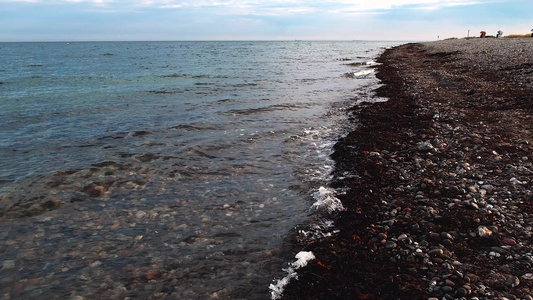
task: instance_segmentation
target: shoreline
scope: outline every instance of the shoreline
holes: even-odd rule
[[[505,297],[509,299],[533,299],[533,194],[532,190],[533,174],[533,39],[476,39],[445,41],[402,45],[385,51],[380,57],[377,76],[383,82],[376,96],[389,98],[388,102],[359,105],[351,110],[360,126],[336,144],[333,158],[336,163],[332,187],[348,192],[338,196],[346,210],[334,216],[335,225],[340,231],[337,235],[304,245],[302,251],[312,251],[316,259],[298,271],[298,278],[287,285],[282,299],[493,299]]]

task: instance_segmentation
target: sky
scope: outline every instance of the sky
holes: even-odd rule
[[[286,0],[0,0],[0,42],[27,41],[128,41],[193,40],[370,40],[425,41],[456,37],[477,36],[483,30],[494,36],[500,30],[507,34],[530,34],[533,27],[533,0],[506,1],[502,0]]]

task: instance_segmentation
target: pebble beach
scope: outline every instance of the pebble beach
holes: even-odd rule
[[[480,39],[476,38],[401,45],[385,51],[378,60],[377,75],[383,85],[376,90],[377,96],[389,98],[387,102],[363,103],[352,108],[353,120],[359,127],[336,144],[334,153],[335,167],[333,187],[344,192],[338,195],[345,209],[332,217],[338,233],[302,245],[302,251],[312,252],[315,258],[304,268],[298,270],[298,280],[292,280],[285,289],[282,299],[533,299],[533,143],[533,39],[521,38]]]

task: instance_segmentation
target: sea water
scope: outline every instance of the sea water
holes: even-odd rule
[[[317,211],[312,207],[326,188],[334,164],[329,157],[336,140],[352,128],[345,111],[359,101],[369,101],[377,82],[371,68],[372,60],[385,48],[399,43],[390,42],[332,41],[236,42],[128,42],[0,43],[0,241],[0,294],[16,299],[73,299],[77,297],[88,299],[217,299],[269,299],[269,284],[284,275],[283,269],[292,256],[291,237],[295,227],[306,223]]]

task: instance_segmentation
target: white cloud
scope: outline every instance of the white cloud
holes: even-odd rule
[[[324,1],[314,0],[0,0],[0,3],[5,2],[13,3],[20,2],[69,7],[74,4],[83,9],[92,13],[98,12],[103,13],[141,12],[153,9],[197,10],[206,9],[205,14],[214,15],[261,17],[278,17],[303,15],[322,14],[344,15],[351,18],[355,14],[360,16],[365,15],[369,16],[382,14],[387,11],[401,8],[414,9],[436,10],[445,7],[494,2],[500,2],[505,0],[371,0],[328,0]]]
[[[41,0],[0,0],[0,3],[5,2],[27,2],[32,3],[41,2]]]
[[[86,3],[98,6],[113,6],[126,8],[141,7],[179,8],[188,7],[192,8],[213,7],[222,7],[234,9],[248,10],[252,9],[266,11],[284,9],[291,10],[297,12],[307,12],[315,10],[331,8],[340,9],[345,9],[361,11],[384,10],[407,6],[420,7],[442,7],[464,5],[469,5],[492,2],[499,2],[494,0],[375,0],[371,1],[367,0],[339,0],[319,1],[311,0],[307,1],[299,0],[202,0],[121,0],[54,0],[50,1],[38,0],[0,0],[0,3],[5,2],[27,2],[47,4],[51,4]]]

